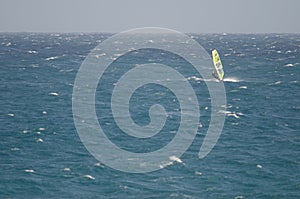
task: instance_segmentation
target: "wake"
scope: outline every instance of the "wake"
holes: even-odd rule
[[[204,79],[199,77],[193,76],[189,77],[188,76],[187,80],[204,81],[210,81],[217,82],[220,81],[215,78],[208,79]],[[228,77],[226,78],[225,78],[221,81],[226,82],[235,82],[233,83],[239,82],[243,82],[244,80],[239,79],[235,77]]]
[[[242,82],[243,80],[238,79],[234,77],[226,77],[228,78],[224,78],[223,81],[226,82]]]

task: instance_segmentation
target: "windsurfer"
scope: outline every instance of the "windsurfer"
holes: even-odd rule
[[[215,72],[214,70],[212,73],[212,75],[213,77],[220,81],[222,81]]]

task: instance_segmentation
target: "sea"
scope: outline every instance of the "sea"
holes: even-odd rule
[[[211,118],[211,99],[204,79],[181,58],[167,52],[153,52],[149,49],[140,50],[130,55],[121,57],[112,63],[115,68],[124,65],[132,67],[143,62],[159,62],[170,66],[182,73],[194,90],[199,100],[200,117],[198,130],[192,143],[182,155],[170,157],[171,162],[154,171],[137,173],[128,172],[117,169],[91,154],[82,141],[75,126],[72,105],[72,98],[75,79],[82,64],[88,55],[95,47],[111,37],[114,33],[0,33],[0,198],[111,198],[118,199],[141,198],[210,198],[214,199],[223,198],[241,199],[245,198],[300,199],[300,34],[186,34],[197,42],[210,54],[213,49],[218,49],[225,71],[224,84],[226,97],[225,123],[218,141],[210,153],[204,159],[199,159],[198,153],[209,126]],[[167,145],[175,136],[181,120],[179,99],[165,87],[151,84],[139,88],[130,101],[130,112],[132,121],[141,126],[146,125],[151,121],[149,110],[154,104],[161,104],[168,116],[164,128],[153,138],[139,138],[121,133],[110,110],[103,115],[101,111],[110,108],[113,83],[109,78],[120,78],[125,71],[112,69],[106,73],[107,81],[99,82],[95,99],[95,104],[99,125],[103,125],[108,139],[117,146],[125,150],[140,154],[153,152]]]

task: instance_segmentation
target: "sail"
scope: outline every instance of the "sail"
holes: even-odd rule
[[[217,51],[218,50],[214,50],[212,51],[213,63],[217,73],[217,75],[220,81],[221,80],[222,80],[224,76],[224,72],[221,60],[220,59],[219,55]]]

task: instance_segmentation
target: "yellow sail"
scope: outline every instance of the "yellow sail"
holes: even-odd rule
[[[216,70],[217,74],[219,80],[223,80],[224,74],[223,66],[218,53],[217,50],[213,50],[212,53],[213,63]]]

